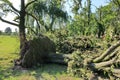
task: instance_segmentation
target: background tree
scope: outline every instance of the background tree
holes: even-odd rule
[[[2,35],[2,31],[0,29],[0,35]]]
[[[113,10],[114,8],[114,13],[115,17],[113,22],[112,23],[114,27],[114,34],[116,34],[120,35],[119,32],[120,34],[120,25],[119,27],[120,23],[119,21],[120,19],[120,0],[109,0],[112,2],[110,2],[112,5]]]
[[[74,13],[75,15],[74,16],[73,23],[70,23],[73,25],[69,26],[73,28],[68,28],[72,30],[74,28],[77,33],[78,31],[78,34],[87,35],[91,33],[91,30],[93,30],[94,25],[93,27],[94,23],[93,25],[94,19],[94,14],[92,14],[91,9],[91,0],[88,0],[84,1],[84,6],[81,4],[82,0],[78,1],[79,0],[74,0],[74,4],[72,8],[73,15]],[[74,26],[74,27],[71,26],[75,25]]]
[[[7,27],[4,32],[8,35],[10,35],[12,32],[11,28],[9,27]]]

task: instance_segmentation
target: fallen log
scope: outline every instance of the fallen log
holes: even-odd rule
[[[110,59],[115,56],[116,56],[116,55],[120,50],[118,49],[116,50],[112,53],[111,54],[106,56],[103,60],[104,61],[106,61]]]
[[[49,54],[48,56],[48,60],[47,58],[45,62],[49,63],[53,63],[60,64],[67,65],[67,61],[66,63],[65,59],[70,59],[71,55],[72,54]]]
[[[120,78],[120,74],[113,74],[115,77]]]
[[[118,42],[109,48],[100,56],[93,60],[93,62],[97,63],[95,62],[101,62],[106,56],[111,54],[116,48],[120,46],[120,41]]]
[[[117,58],[117,56],[114,57],[114,58],[108,61],[97,63],[91,63],[91,66],[97,69],[99,69],[99,68],[111,65],[116,62]]]
[[[119,67],[120,63],[120,41],[118,42],[106,50],[103,54],[98,57],[94,59],[90,62],[89,62],[88,66],[93,72],[96,71],[94,72],[98,71],[99,72],[100,71],[107,72],[109,76],[110,75],[113,74],[111,75],[115,77],[115,79],[120,78],[120,65]]]

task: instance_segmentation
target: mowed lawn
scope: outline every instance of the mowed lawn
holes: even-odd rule
[[[5,78],[9,77],[9,73],[10,75],[12,70],[11,69],[13,66],[13,60],[17,58],[18,57],[19,47],[19,42],[18,37],[12,36],[7,36],[3,35],[5,36],[0,35],[0,80],[4,80]],[[8,80],[10,80],[9,78]]]
[[[19,57],[19,38],[14,36],[0,36],[0,80],[82,80],[79,78],[72,77],[67,74],[67,70],[66,66],[53,64],[46,64],[41,67],[36,67],[31,69],[23,70],[12,70],[13,66],[13,60]]]
[[[17,37],[13,36],[0,36],[0,67],[4,67],[2,66],[6,67],[10,65],[9,64],[11,65],[10,61],[11,63],[13,60],[13,59],[17,58],[19,50],[19,41]]]

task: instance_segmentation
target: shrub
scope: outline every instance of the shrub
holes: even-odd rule
[[[0,29],[0,35],[2,35],[2,31]]]
[[[5,33],[8,35],[10,35],[12,32],[11,28],[9,27],[8,26],[5,30]]]

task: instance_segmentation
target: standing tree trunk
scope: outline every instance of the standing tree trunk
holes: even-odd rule
[[[25,10],[25,0],[21,0],[21,4],[20,15],[20,20],[19,27],[19,31],[20,45],[20,59],[23,58],[25,51],[25,46],[24,48],[26,39],[25,30],[25,13],[26,15]]]
[[[26,40],[25,29],[25,13],[26,15],[25,10],[25,1],[23,0],[21,0],[21,4],[20,17],[19,30],[20,44],[20,50],[22,48]]]
[[[91,16],[91,0],[87,0],[87,8],[88,6],[87,11],[88,15],[87,13],[88,21],[87,20],[88,23],[88,27],[90,23],[91,18],[90,20]]]

